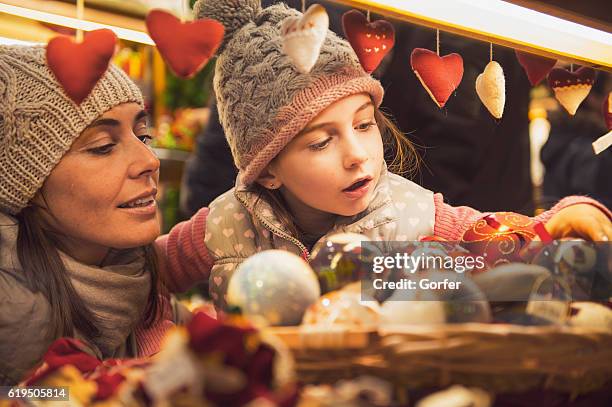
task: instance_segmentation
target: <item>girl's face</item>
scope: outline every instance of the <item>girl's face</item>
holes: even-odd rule
[[[280,183],[283,187],[283,193],[291,207],[302,204],[320,211],[345,216],[352,216],[361,212],[367,208],[372,198],[374,188],[378,181],[384,160],[382,138],[374,116],[375,109],[370,96],[364,93],[346,97],[332,104],[313,119],[300,134],[288,144],[269,166],[268,171],[276,185]]]
[[[105,113],[84,130],[51,173],[34,200],[48,227],[57,234],[59,240],[71,256],[87,264],[100,264],[110,247],[121,249],[136,247],[151,243],[160,233],[160,224],[157,213],[156,197],[160,163],[148,145],[151,139],[148,130],[146,113],[136,103],[126,103],[115,107]]]

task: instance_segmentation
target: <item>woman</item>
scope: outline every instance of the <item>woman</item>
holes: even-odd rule
[[[17,383],[38,363],[50,343],[60,336],[80,338],[98,358],[145,356],[156,352],[164,332],[177,318],[160,286],[152,243],[161,231],[155,200],[159,175],[159,161],[148,146],[150,140],[141,92],[118,67],[111,66],[82,103],[78,106],[67,96],[47,66],[44,47],[0,46],[0,207],[0,385]]]

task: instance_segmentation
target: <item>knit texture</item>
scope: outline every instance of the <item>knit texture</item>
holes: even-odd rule
[[[381,104],[383,94],[382,85],[364,71],[349,43],[328,31],[317,62],[309,73],[301,74],[282,50],[281,26],[284,19],[293,16],[302,16],[300,12],[280,3],[261,10],[260,0],[199,0],[194,8],[197,18],[214,18],[224,25],[226,32],[216,64],[214,83],[220,119],[243,183],[251,184],[272,159],[319,113],[335,101],[352,94],[369,93],[377,107]]]
[[[90,94],[80,105],[76,105],[65,93],[46,64],[45,48],[41,46],[0,46],[0,169],[0,211],[15,215],[27,205],[74,141],[88,125],[105,112],[122,103],[133,102],[143,105],[141,92],[125,73],[112,65],[96,85]]]

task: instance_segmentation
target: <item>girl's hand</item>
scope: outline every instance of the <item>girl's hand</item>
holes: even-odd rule
[[[563,209],[551,217],[545,226],[550,235],[555,239],[566,237],[579,237],[593,241],[608,241],[612,240],[612,223],[606,214],[594,206],[589,204],[576,204]]]

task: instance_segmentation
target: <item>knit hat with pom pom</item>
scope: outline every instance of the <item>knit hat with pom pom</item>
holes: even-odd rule
[[[193,9],[197,18],[212,18],[222,23],[225,29],[225,36],[218,52],[214,82],[220,119],[243,183],[251,184],[274,157],[319,113],[335,101],[347,96],[360,93],[370,94],[376,106],[380,105],[383,95],[381,84],[364,71],[349,43],[328,31],[317,61],[309,73],[300,73],[282,50],[281,26],[284,18],[302,15],[298,11],[281,4],[262,9],[260,0],[198,0]]]

